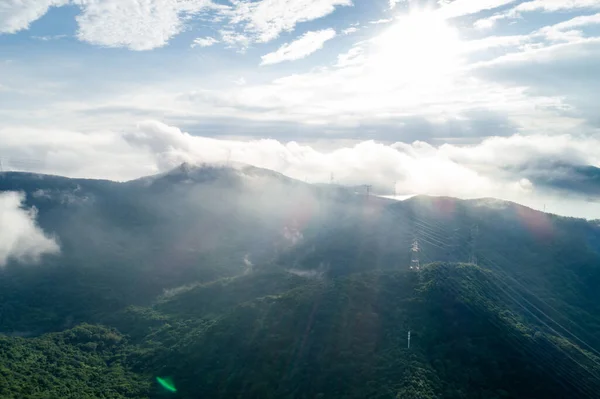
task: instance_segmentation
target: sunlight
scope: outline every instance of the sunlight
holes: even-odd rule
[[[460,63],[461,42],[457,30],[450,25],[436,13],[428,11],[422,11],[412,13],[398,18],[397,22],[387,30],[373,40],[375,53],[370,57],[370,64],[377,78],[383,82],[392,83],[415,83],[422,84],[430,83],[435,84],[458,70]]]

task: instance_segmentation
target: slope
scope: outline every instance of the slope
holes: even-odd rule
[[[337,398],[499,398],[508,397],[539,398],[554,397],[559,398],[592,397],[598,386],[598,359],[534,320],[522,309],[515,309],[512,297],[498,288],[503,279],[473,265],[435,264],[425,268],[422,274],[403,272],[373,272],[326,280],[306,280],[304,284],[289,290],[267,289],[261,298],[251,277],[235,282],[235,287],[251,286],[257,298],[249,301],[246,295],[216,309],[191,314],[179,312],[178,302],[189,308],[195,304],[189,293],[194,291],[200,308],[205,303],[200,292],[211,293],[217,302],[222,300],[215,292],[215,287],[202,286],[169,298],[169,305],[160,302],[146,314],[162,314],[163,323],[138,341],[141,349],[131,359],[137,370],[172,377],[178,389],[176,397],[312,398],[316,397]],[[411,331],[411,348],[407,350],[407,333]],[[285,280],[282,274],[271,278]]]

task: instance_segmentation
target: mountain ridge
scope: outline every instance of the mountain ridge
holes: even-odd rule
[[[59,240],[62,252],[30,265],[13,259],[0,272],[0,366],[0,396],[10,398],[64,397],[65,386],[73,386],[79,397],[158,398],[164,394],[153,378],[170,377],[178,390],[173,397],[325,398],[503,398],[592,397],[600,376],[600,304],[596,296],[600,277],[600,226],[586,220],[554,216],[504,201],[501,206],[489,206],[489,199],[474,200],[421,196],[398,202],[328,186],[320,187],[252,168],[246,185],[233,168],[195,168],[187,165],[153,185],[12,174],[0,180],[0,191],[24,192],[24,209],[36,207],[39,227]],[[39,374],[43,385],[34,388],[23,375]],[[121,388],[115,388],[98,374],[114,375]],[[412,333],[412,351],[406,347],[408,330]],[[63,370],[59,381],[55,379],[56,365]],[[65,369],[80,381],[71,383]],[[48,361],[32,362],[30,356]],[[258,185],[251,175],[260,175]]]
[[[279,172],[242,163],[201,163],[195,164],[187,162],[183,163],[165,172],[125,181],[116,181],[107,179],[79,178],[66,177],[58,175],[27,172],[1,172],[0,176],[11,179],[24,177],[32,181],[45,180],[54,180],[53,184],[59,181],[62,183],[87,184],[101,183],[107,185],[113,184],[125,187],[133,185],[141,185],[150,186],[158,180],[170,177],[187,177],[190,183],[207,183],[226,176],[231,177],[236,176],[237,172],[243,172],[250,171],[259,176],[277,178],[290,183],[309,186],[316,189],[339,190],[345,190],[350,194],[361,196],[367,196],[366,192],[362,193],[356,192],[356,186],[333,185],[326,183],[308,183],[285,175]],[[393,202],[417,201],[425,199],[454,202],[463,201],[486,205],[497,204],[515,206],[541,213],[558,217],[578,219],[589,221],[593,220],[576,217],[556,215],[532,208],[514,201],[505,200],[492,197],[487,197],[463,199],[442,195],[435,195],[417,194],[408,198],[400,200],[374,195],[370,197]],[[212,173],[212,176],[207,176],[205,181],[201,180],[195,181],[193,175],[198,175],[204,172]],[[6,192],[7,188],[3,184],[0,188]]]

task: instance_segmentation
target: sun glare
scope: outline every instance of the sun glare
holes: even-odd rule
[[[371,58],[373,70],[380,78],[385,79],[390,83],[434,83],[456,71],[460,65],[460,50],[461,44],[457,30],[448,24],[445,19],[434,12],[421,11],[409,14],[398,18],[394,25],[373,40],[374,48],[374,53]]]

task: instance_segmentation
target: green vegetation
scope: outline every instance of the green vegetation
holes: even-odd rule
[[[527,314],[512,311],[511,297],[494,288],[501,281],[493,273],[471,265],[433,264],[425,268],[421,275],[409,272],[372,272],[325,280],[305,280],[300,285],[296,277],[277,272],[245,276],[192,287],[159,300],[150,308],[132,307],[114,316],[113,322],[123,331],[87,325],[37,338],[1,338],[0,357],[4,363],[0,371],[5,381],[0,387],[1,397],[19,398],[72,397],[135,398],[158,397],[167,393],[176,398],[318,398],[510,398],[585,397],[597,383],[591,376],[600,375],[599,360],[570,341],[555,335],[527,319]],[[406,347],[408,330],[412,333],[410,350]],[[165,390],[162,381],[172,388]]]
[[[168,175],[123,184],[55,178],[40,179],[11,173],[0,182],[0,189],[25,190],[29,205],[39,208],[41,227],[60,238],[62,254],[37,265],[10,264],[0,271],[0,398],[291,398],[305,399],[369,398],[416,398],[597,398],[600,385],[600,303],[596,294],[600,278],[600,227],[594,223],[548,215],[505,202],[417,198],[399,204],[359,197],[339,189],[315,188],[252,169],[252,185],[223,168],[196,175]],[[416,236],[420,240],[422,271],[409,271],[411,242]],[[479,266],[464,263],[475,258]]]
[[[114,329],[83,324],[71,330],[31,339],[0,337],[0,397],[4,399],[89,398],[102,398],[111,399],[147,397],[150,387],[148,380],[145,376],[132,373],[124,366],[127,355],[131,350],[123,336]]]

